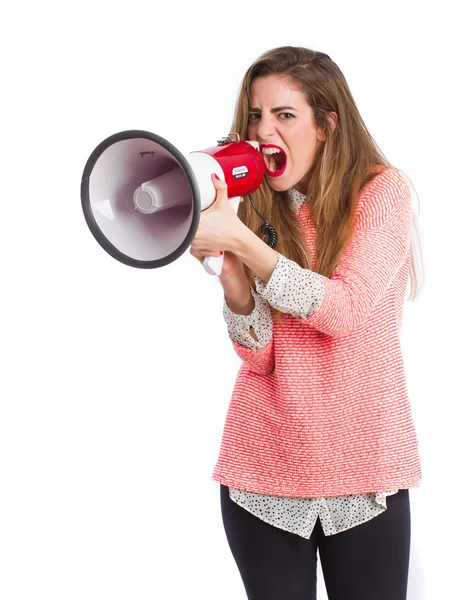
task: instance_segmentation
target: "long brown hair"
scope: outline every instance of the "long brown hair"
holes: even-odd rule
[[[306,200],[310,216],[315,221],[317,233],[316,254],[316,272],[329,278],[352,236],[354,228],[353,218],[359,192],[382,169],[393,168],[375,142],[361,117],[342,72],[327,54],[300,47],[285,46],[270,50],[259,57],[248,69],[242,81],[231,130],[238,133],[242,139],[247,139],[251,84],[256,78],[276,74],[289,77],[304,94],[308,104],[312,107],[316,126],[322,129],[326,140],[319,145],[308,183]],[[251,195],[256,208],[278,232],[277,251],[307,269],[313,268],[302,230],[291,209],[288,192],[279,192],[271,189],[265,178],[258,190]],[[247,200],[239,205],[238,216],[247,227],[263,239],[260,227],[262,222]],[[416,249],[413,234],[410,267],[411,291],[409,299],[416,299],[418,290]],[[255,289],[254,272],[244,264],[245,274],[251,286]],[[329,121],[329,112],[337,113],[337,125],[333,131]],[[413,213],[414,232],[418,238],[418,225]],[[278,320],[283,314],[273,309],[273,317]],[[421,251],[419,243],[417,250]]]

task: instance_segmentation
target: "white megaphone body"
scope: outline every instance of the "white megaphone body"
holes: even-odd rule
[[[142,268],[157,268],[171,263],[184,253],[191,243],[197,230],[201,213],[215,201],[216,194],[210,174],[215,173],[227,183],[229,201],[236,212],[242,196],[252,193],[260,186],[264,175],[264,162],[257,142],[240,141],[236,133],[218,141],[218,146],[183,155],[170,142],[155,134],[140,130],[129,130],[112,135],[101,143],[90,156],[84,169],[81,186],[81,198],[84,215],[91,232],[102,247],[113,257],[126,265]],[[206,257],[204,266],[209,274],[220,275],[225,254],[220,257]]]

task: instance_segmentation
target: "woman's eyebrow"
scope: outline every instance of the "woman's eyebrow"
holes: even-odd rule
[[[293,107],[287,106],[281,106],[283,107],[278,107],[271,109],[270,113],[275,113],[279,111],[288,109],[293,110],[298,112],[298,110]],[[256,112],[260,113],[261,111],[259,108],[255,107],[253,108],[249,108],[249,112]]]

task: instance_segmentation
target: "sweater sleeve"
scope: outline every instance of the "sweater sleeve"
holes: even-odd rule
[[[255,301],[255,307],[249,315],[243,315],[235,313],[229,309],[225,297],[224,299],[223,314],[234,349],[245,365],[254,372],[263,375],[270,373],[274,367],[274,356],[272,335],[273,325],[269,303],[250,287],[251,293]],[[254,339],[249,332],[252,327],[258,339]]]
[[[272,286],[272,275],[266,285],[257,275],[255,279],[257,292],[275,308],[304,320],[306,324],[328,335],[342,337],[354,331],[364,323],[391,284],[395,276],[408,257],[411,234],[411,192],[406,178],[400,171],[390,170],[379,175],[364,188],[359,197],[357,208],[356,229],[350,242],[329,279],[308,269],[303,269],[295,262],[280,255],[274,272],[283,276],[284,285]]]

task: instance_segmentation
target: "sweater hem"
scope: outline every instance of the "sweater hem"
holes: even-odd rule
[[[356,482],[349,484],[345,484],[341,487],[302,486],[295,487],[282,484],[280,485],[269,484],[260,481],[251,483],[246,479],[236,479],[214,472],[210,479],[226,486],[243,491],[262,494],[293,497],[310,498],[326,497],[357,494],[378,493],[382,493],[389,494],[392,490],[396,490],[416,488],[420,487],[422,480],[422,475],[417,475],[400,479],[390,479],[384,478],[372,479],[369,484]]]

